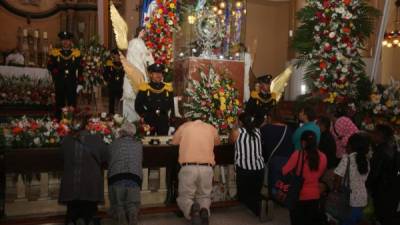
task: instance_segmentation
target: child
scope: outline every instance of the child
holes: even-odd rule
[[[363,133],[359,132],[352,135],[349,139],[347,145],[347,154],[344,154],[339,164],[335,170],[335,174],[338,175],[338,179],[336,179],[336,189],[340,185],[342,178],[345,178],[348,163],[350,163],[349,170],[349,185],[351,190],[350,199],[351,213],[348,218],[344,219],[341,224],[344,225],[354,225],[358,224],[361,220],[363,216],[363,208],[367,206],[368,200],[368,196],[366,187],[365,183],[367,179],[370,170],[369,163],[367,157],[370,147],[370,141],[367,135]]]

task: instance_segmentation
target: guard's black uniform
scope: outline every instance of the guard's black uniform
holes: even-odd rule
[[[114,115],[115,111],[115,100],[117,100],[117,102],[121,99],[122,95],[122,89],[124,77],[124,71],[121,62],[113,62],[112,60],[108,60],[106,63],[106,67],[104,69],[104,79],[107,83],[109,94],[109,113]]]
[[[253,91],[252,90],[251,95],[246,105],[245,112],[254,117],[254,120],[257,127],[258,127],[264,122],[265,118],[269,112],[273,107],[275,105],[275,101],[271,94],[269,93],[263,93],[259,91]]]
[[[47,66],[52,76],[55,87],[56,107],[56,116],[59,120],[61,117],[61,109],[66,106],[71,106],[76,107],[77,99],[77,88],[78,82],[80,82],[82,78],[81,54],[79,50],[74,48],[66,50],[57,48],[54,48],[50,53],[48,64]]]
[[[165,83],[163,82],[159,83],[152,82],[148,83],[145,83],[140,86],[135,102],[135,108],[137,113],[143,118],[146,123],[155,128],[155,133],[158,135],[167,135],[169,128],[169,113],[174,116],[173,90],[171,83]]]

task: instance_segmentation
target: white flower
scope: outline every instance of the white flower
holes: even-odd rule
[[[107,117],[107,113],[106,112],[102,112],[101,114],[101,118],[103,118],[103,119]]]
[[[36,146],[40,146],[41,142],[40,143],[40,138],[39,137],[35,137],[33,141]]]
[[[330,32],[329,34],[329,38],[334,38],[336,35],[336,33],[334,32]]]

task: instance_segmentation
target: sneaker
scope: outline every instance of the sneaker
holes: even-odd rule
[[[191,209],[190,215],[191,217],[191,224],[194,225],[201,225],[200,210],[200,205],[196,202],[192,204]]]
[[[209,214],[207,209],[205,208],[201,208],[200,211],[201,224],[204,225],[209,225]]]

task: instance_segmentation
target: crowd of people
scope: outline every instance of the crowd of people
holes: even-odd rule
[[[275,184],[286,175],[293,173],[302,178],[302,185],[295,203],[290,209],[290,220],[292,225],[317,225],[326,224],[331,218],[325,211],[325,207],[329,202],[329,194],[339,190],[347,181],[350,192],[349,204],[350,212],[338,222],[344,225],[357,225],[363,220],[363,211],[371,201],[375,209],[376,220],[383,225],[399,224],[399,180],[400,166],[398,148],[392,128],[387,125],[377,125],[372,135],[358,129],[344,105],[338,105],[335,113],[329,116],[319,117],[312,106],[305,105],[300,108],[297,117],[300,123],[295,126],[286,123],[274,108],[276,104],[273,95],[269,92],[272,75],[258,77],[257,87],[251,94],[244,111],[239,117],[237,127],[232,129],[229,139],[234,147],[234,159],[237,189],[237,199],[263,221],[267,220],[268,201],[275,201],[279,191]],[[119,83],[115,86],[110,85],[110,113],[114,110],[115,100],[122,97],[124,105],[129,104],[126,108],[127,118],[115,140],[107,147],[101,140],[100,136],[88,134],[85,130],[85,119],[73,121],[73,132],[62,141],[62,149],[64,153],[64,173],[61,184],[60,202],[67,204],[66,224],[87,224],[95,222],[94,217],[97,210],[97,204],[103,201],[103,187],[102,166],[103,162],[108,162],[108,181],[111,214],[119,224],[137,224],[140,204],[140,190],[142,179],[142,144],[134,138],[136,129],[129,118],[139,116],[147,123],[155,127],[154,134],[161,135],[168,134],[169,116],[173,110],[173,90],[171,84],[163,82],[164,65],[154,64],[144,67],[151,59],[144,48],[140,65],[147,80],[136,87],[133,81],[123,74],[119,51],[114,51],[112,61],[104,74],[111,83]],[[178,163],[180,164],[177,203],[185,218],[195,225],[209,225],[214,160],[214,147],[221,143],[217,129],[198,118],[180,125],[173,136],[171,144],[179,145]],[[79,52],[71,47],[71,36],[67,33],[60,33],[63,49],[53,50],[49,63],[49,67],[56,85],[56,104],[59,109],[66,104],[76,105],[76,89],[79,89]],[[139,29],[137,37],[130,45],[133,49],[136,42],[140,42],[143,31]],[[121,87],[129,84],[130,89]],[[135,114],[129,113],[132,108]],[[140,45],[138,49],[145,47]]]

